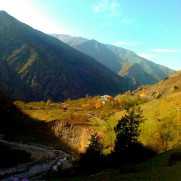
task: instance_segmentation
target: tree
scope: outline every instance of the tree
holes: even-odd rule
[[[46,103],[46,107],[49,108],[51,107],[51,104],[52,102],[49,98]]]
[[[158,136],[158,141],[160,141],[160,143],[159,143],[161,151],[165,151],[175,146],[178,146],[179,142],[180,132],[180,125],[178,124],[178,120],[176,120],[174,115],[170,114],[169,116],[164,118],[160,119],[159,123],[157,127],[157,132],[156,132]]]
[[[106,134],[110,142],[111,152],[112,154],[113,150],[112,149],[114,145],[112,144],[114,144],[115,136],[114,128],[116,124],[115,117],[114,116],[110,116],[108,120],[107,121],[107,134]]]
[[[94,134],[95,135],[92,135],[90,140],[90,144],[85,153],[83,154],[82,155],[80,161],[80,165],[85,169],[93,170],[99,168],[102,163],[103,153],[103,147],[102,143],[101,143],[99,138],[98,135]]]
[[[90,144],[86,152],[88,155],[90,153],[94,155],[95,156],[96,156],[100,157],[102,154],[103,149],[103,145],[100,143],[100,139],[99,139],[98,135],[94,134],[96,135],[92,135],[90,140]]]
[[[119,120],[117,125],[114,129],[116,136],[114,152],[116,153],[124,155],[128,150],[129,152],[131,148],[135,145],[139,143],[139,140],[138,140],[140,133],[139,126],[140,124],[143,120],[142,114],[142,110],[138,106],[137,108],[133,107],[134,108],[129,108],[125,111],[127,111],[124,117],[121,118],[121,120]]]

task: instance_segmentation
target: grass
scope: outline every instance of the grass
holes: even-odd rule
[[[170,149],[174,147],[177,141],[178,141],[179,143],[180,139],[177,140],[177,137],[180,137],[181,131],[180,133],[181,113],[180,115],[181,109],[181,105],[180,107],[181,99],[181,92],[176,92],[178,93],[174,93],[170,96],[165,97],[157,100],[153,100],[147,103],[142,105],[143,115],[145,117],[145,121],[142,125],[141,127],[142,131],[141,134],[140,139],[143,144],[148,145],[152,144],[152,147],[158,151],[164,151],[163,147],[161,146],[163,139],[162,140],[163,134],[163,130],[168,131],[168,136],[172,137],[171,138],[169,142],[168,149]],[[177,132],[179,134],[176,136]]]

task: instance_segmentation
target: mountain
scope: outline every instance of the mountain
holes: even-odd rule
[[[5,12],[0,10],[0,66],[0,70],[6,63],[6,80],[6,87],[2,84],[2,90],[6,89],[7,90],[14,89],[18,82],[21,82],[29,88],[25,89],[17,89],[18,94],[22,94],[22,99],[27,96],[25,95],[26,90],[31,90],[32,96],[31,100],[45,100],[50,99],[56,101],[58,101],[70,98],[78,98],[83,97],[87,94],[91,95],[106,94],[116,94],[128,90],[129,85],[126,80],[118,76],[114,73],[91,57],[84,54],[67,45],[59,40],[34,29],[27,25],[19,21]],[[12,96],[17,97],[12,91],[6,91]],[[16,76],[9,75],[11,74]]]
[[[135,85],[137,87],[144,84],[153,84],[174,73],[175,73],[175,71],[161,65],[159,65],[150,61],[139,56],[133,52],[122,48],[111,45],[103,44],[94,40],[90,40],[80,37],[72,37],[68,35],[54,34],[51,35],[61,40],[69,45],[86,54],[93,57],[98,61],[107,67],[114,72],[120,75],[125,77],[129,82],[133,82]],[[134,68],[135,72],[132,72]],[[135,69],[135,67],[137,68],[139,69]]]
[[[139,65],[143,71],[149,74],[155,79],[154,83],[155,83],[175,73],[176,71],[173,70],[166,67],[162,65],[157,64],[144,58],[139,56],[135,53],[129,50],[119,47],[111,45],[106,45],[106,47],[116,55],[122,59],[124,61],[130,63],[135,63],[139,64]]]
[[[121,70],[118,74],[123,77],[131,84],[137,85],[137,86],[141,85],[145,85],[149,83],[149,84],[153,84],[158,81],[156,80],[158,79],[156,79],[148,73],[144,71],[143,70],[139,64],[137,63],[131,63],[133,64],[124,65]]]
[[[109,50],[105,45],[95,40],[89,40],[84,38],[78,37],[72,37],[68,35],[64,35],[58,34],[59,35],[53,34],[52,35],[65,43],[73,47],[81,52],[86,54],[94,58],[100,63],[104,65],[115,73],[118,74],[122,67],[125,62],[120,59],[122,58],[120,58]]]
[[[94,58],[100,63],[104,65],[115,73],[118,74],[118,73],[121,69],[124,63],[120,58],[113,53],[103,44],[95,40],[90,40],[79,37],[72,37],[68,35],[58,35],[54,34],[56,35],[51,35],[59,39],[65,43],[73,47],[81,52],[86,54]]]
[[[25,82],[23,82],[17,72],[10,67],[7,61],[1,60],[0,61],[0,89],[4,91],[7,95],[11,95],[12,98],[16,98],[18,100],[22,100],[29,101],[32,99],[32,95],[31,90]]]

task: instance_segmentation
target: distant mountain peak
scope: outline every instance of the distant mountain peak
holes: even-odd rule
[[[11,18],[13,17],[6,12],[7,11],[1,10],[0,13],[1,18],[3,16],[7,18],[7,17]]]
[[[8,16],[8,13],[6,11],[2,10],[0,10],[0,14],[7,14]]]
[[[6,24],[7,24],[7,20],[9,22],[15,21],[19,21],[5,11],[3,10],[1,11],[0,12],[0,20],[1,24],[0,24],[2,27],[3,23]]]
[[[94,39],[92,39],[88,41],[98,43],[100,43],[96,40]]]

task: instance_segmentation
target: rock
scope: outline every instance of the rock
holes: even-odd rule
[[[57,120],[50,122],[49,125],[54,133],[60,140],[66,144],[71,148],[78,153],[82,153],[85,152],[85,151],[88,146],[90,142],[91,135],[96,134],[100,135],[104,133],[102,133],[96,130],[90,128],[84,125],[75,124],[68,122],[64,122]]]

